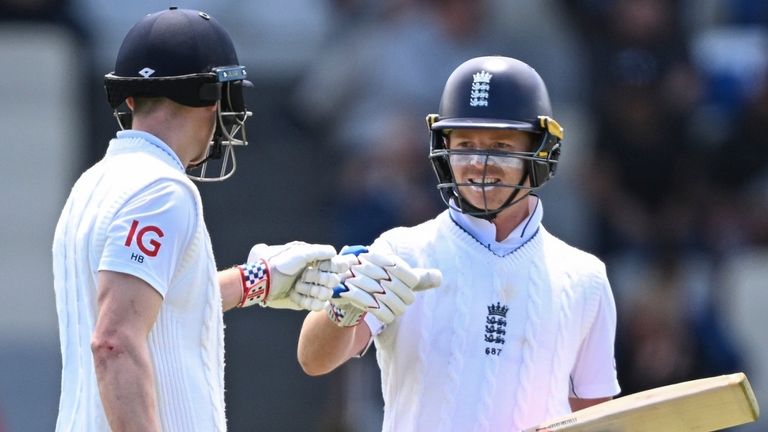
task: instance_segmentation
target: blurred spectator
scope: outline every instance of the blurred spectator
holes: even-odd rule
[[[768,24],[768,3],[763,0],[724,0],[727,19],[731,22],[739,24]]]
[[[729,328],[733,333],[745,358],[745,370],[749,378],[759,404],[765,409],[768,404],[768,340],[764,331],[768,326],[768,316],[765,312],[768,299],[768,220],[768,170],[764,170],[758,179],[746,187],[734,200],[743,203],[740,207],[742,211],[741,226],[745,240],[724,259],[718,278],[720,292],[719,300],[727,314]],[[744,428],[750,431],[768,431],[768,416],[763,415],[755,424]]]
[[[646,250],[653,247],[652,243],[659,239],[684,243],[692,242],[695,237],[690,231],[694,225],[691,220],[696,205],[695,201],[701,180],[697,180],[699,165],[696,155],[685,140],[685,126],[664,103],[660,94],[651,87],[639,87],[620,85],[605,91],[611,94],[598,124],[597,147],[592,165],[592,175],[588,182],[592,189],[592,195],[598,214],[600,253],[607,255]]]
[[[691,232],[691,212],[695,207],[689,190],[698,191],[696,177],[702,160],[688,139],[688,118],[699,96],[697,77],[687,58],[687,39],[680,26],[681,17],[675,0],[618,0],[612,1],[562,0],[570,10],[587,46],[590,58],[591,108],[596,128],[596,148],[590,181],[599,230],[598,253],[604,255],[623,253],[629,250],[649,250],[652,240],[672,235],[678,243],[689,243],[695,239]]]
[[[623,394],[629,394],[652,388],[683,381],[739,371],[742,367],[741,358],[722,323],[722,317],[714,306],[716,299],[712,295],[712,267],[706,258],[682,254],[678,249],[658,250],[653,258],[636,261],[630,268],[617,269],[619,273],[626,273],[615,281],[624,289],[616,294],[619,307],[619,333],[621,337],[617,338],[617,362]]]
[[[712,283],[720,254],[713,254],[713,244],[728,250],[744,235],[738,227],[742,208],[737,199],[722,192],[733,190],[725,180],[737,183],[761,160],[755,147],[745,154],[746,146],[754,146],[761,139],[744,124],[736,135],[701,121],[701,106],[713,95],[710,76],[689,58],[689,36],[685,30],[680,0],[561,0],[569,9],[589,51],[591,95],[590,107],[595,123],[596,144],[589,179],[599,236],[598,254],[611,262],[618,309],[617,364],[624,395],[667,384],[740,370],[744,365],[727,323],[730,318],[721,301],[721,286]],[[722,153],[712,156],[718,142],[728,142]],[[735,116],[756,128],[756,117]],[[709,175],[707,169],[717,167],[717,174]],[[719,92],[727,96],[738,97],[730,91]]]
[[[680,0],[560,0],[566,8],[568,17],[581,35],[589,57],[590,81],[594,91],[587,93],[595,96],[592,105],[597,114],[605,112],[603,105],[605,98],[603,90],[622,84],[635,87],[656,86],[658,90],[666,90],[665,103],[681,110],[691,107],[696,95],[696,80],[690,81],[691,73],[687,58],[687,35],[683,32]]]
[[[303,120],[319,130],[327,133],[329,143],[346,151],[359,152],[372,145],[388,129],[388,113],[396,112],[406,117],[423,117],[438,104],[441,91],[441,84],[453,69],[465,59],[487,51],[491,45],[489,35],[483,34],[486,2],[475,0],[401,0],[377,12],[384,15],[369,27],[362,27],[346,32],[344,40],[332,39],[332,44],[305,73],[295,95],[295,104]]]
[[[398,115],[388,118],[387,134],[381,136],[371,135],[372,146],[361,151],[350,152],[343,165],[339,180],[335,222],[339,229],[338,244],[369,244],[382,232],[392,227],[418,224],[434,216],[442,210],[443,206],[434,184],[434,175],[427,160],[428,148],[428,136],[425,122],[415,118],[406,118]]]
[[[704,230],[700,238],[706,239],[706,247],[717,257],[727,256],[750,242],[746,221],[747,209],[758,196],[746,192],[746,188],[768,169],[768,139],[763,132],[761,125],[768,121],[768,29],[751,26],[745,27],[726,24],[714,28],[701,30],[694,37],[694,57],[705,83],[703,101],[697,109],[692,129],[695,141],[706,150],[707,158],[702,177],[707,186],[707,197],[702,215]]]
[[[755,97],[760,95],[768,83],[768,28],[756,26],[741,26],[725,24],[719,24],[714,27],[700,29],[692,35],[692,55],[693,61],[702,78],[702,99],[697,107],[692,126],[693,138],[703,148],[717,150],[725,146],[734,133],[738,133],[738,122],[747,104],[754,102]]]
[[[768,137],[765,132],[765,126],[768,122],[768,85],[764,85],[752,93],[735,121],[732,134],[728,136],[723,145],[718,149],[712,159],[713,166],[708,171],[711,176],[710,181],[730,190],[743,190],[759,176],[768,170]],[[766,77],[768,77],[768,69],[765,69]]]

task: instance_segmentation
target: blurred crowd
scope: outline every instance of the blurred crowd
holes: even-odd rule
[[[429,162],[425,114],[436,112],[443,83],[452,69],[467,58],[488,54],[515,56],[537,68],[549,86],[556,117],[566,130],[562,175],[555,178],[551,197],[545,187],[545,223],[554,232],[606,261],[618,306],[617,366],[624,395],[673,382],[745,370],[765,408],[768,404],[768,252],[768,137],[763,131],[768,121],[768,2],[761,0],[390,0],[305,0],[252,2],[234,0],[221,2],[179,1],[178,6],[205,9],[230,28],[257,90],[249,97],[255,114],[249,129],[252,142],[233,187],[203,190],[208,219],[227,221],[210,223],[220,263],[257,241],[320,240],[337,245],[368,243],[388,227],[418,223],[443,210]],[[93,0],[5,0],[0,3],[0,17],[7,22],[44,22],[69,27],[81,43],[79,54],[91,68],[83,86],[91,134],[83,166],[100,157],[114,129],[100,85],[100,77],[109,70],[119,40],[138,14],[158,9],[156,2],[110,3]],[[345,386],[344,372],[331,380],[335,389],[327,393],[348,409],[326,427],[365,430],[362,425],[378,409],[376,368],[364,366],[374,358],[370,355],[359,364],[345,366],[346,374],[370,374],[372,392]],[[268,197],[235,216],[230,209],[238,194],[254,189],[253,182],[260,182]],[[243,362],[230,344],[228,370]],[[254,217],[261,228],[242,241],[242,231],[254,226]],[[238,409],[229,409],[231,425],[238,424]],[[240,396],[232,385],[227,394],[231,400]],[[245,173],[259,166],[259,175]],[[580,196],[576,206],[567,200]]]
[[[583,41],[589,70],[588,103],[594,127],[594,155],[583,169],[597,226],[594,251],[607,261],[619,307],[618,368],[623,390],[628,393],[664,384],[745,369],[759,393],[768,390],[764,367],[768,358],[768,338],[764,336],[760,310],[768,304],[768,274],[765,267],[768,249],[768,139],[759,132],[768,114],[768,4],[758,1],[722,1],[709,17],[694,16],[684,2],[663,0],[573,1],[563,1],[571,24]]]

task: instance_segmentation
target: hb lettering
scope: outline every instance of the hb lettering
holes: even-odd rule
[[[144,238],[149,232],[158,238],[162,238],[164,235],[163,231],[158,227],[153,225],[146,226],[139,228],[139,220],[133,220],[124,245],[130,248],[135,238],[138,249],[148,256],[155,257],[158,253],[161,246],[160,242],[154,238],[150,238],[148,241]],[[143,262],[143,257],[139,255],[131,257],[138,262]]]

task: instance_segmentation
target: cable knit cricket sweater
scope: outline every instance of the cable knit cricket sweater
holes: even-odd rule
[[[532,238],[516,250],[503,256],[497,255],[462,228],[445,211],[434,219],[414,227],[393,229],[385,233],[372,245],[372,249],[389,250],[399,255],[413,266],[438,268],[444,273],[441,287],[417,293],[417,299],[402,316],[375,336],[385,407],[383,431],[516,431],[569,411],[568,396],[575,394],[583,398],[609,397],[619,392],[614,362],[615,306],[603,263],[595,257],[568,245],[553,236],[540,225]]]
[[[97,272],[106,270],[128,274],[144,280],[163,296],[163,301],[147,342],[153,367],[158,411],[163,431],[226,431],[224,388],[224,327],[218,278],[210,239],[205,225],[199,192],[186,175],[180,161],[167,145],[148,133],[122,130],[111,142],[105,158],[83,174],[73,188],[57,225],[53,247],[54,288],[58,315],[62,357],[62,376],[57,431],[110,431],[99,392],[90,345],[99,311],[97,304]],[[136,226],[153,228],[157,231],[144,231]],[[146,249],[153,244],[156,250]]]

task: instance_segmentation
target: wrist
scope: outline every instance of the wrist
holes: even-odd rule
[[[236,266],[240,273],[242,292],[241,300],[236,307],[248,307],[258,303],[264,307],[270,290],[270,271],[267,262],[263,259],[259,259],[251,263],[243,264]]]

